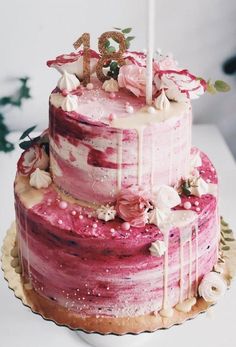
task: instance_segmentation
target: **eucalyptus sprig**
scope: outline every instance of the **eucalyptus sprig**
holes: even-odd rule
[[[206,90],[211,94],[216,94],[218,92],[229,92],[231,88],[227,83],[221,80],[217,80],[214,82],[213,82],[210,80],[207,81],[207,86]]]
[[[36,126],[36,125],[25,130],[20,137],[19,140],[23,140],[25,141],[20,142],[19,147],[24,150],[25,150],[32,146],[33,144],[38,142],[40,138],[40,136],[38,136],[34,138],[31,137],[31,132],[35,130]],[[28,140],[24,140],[24,139],[28,138]]]
[[[29,80],[28,76],[23,78],[19,78],[20,84],[20,86],[17,92],[11,95],[1,97],[0,100],[0,106],[1,110],[0,115],[0,151],[5,152],[9,152],[13,150],[15,145],[7,140],[7,136],[10,132],[9,128],[8,127],[5,123],[4,109],[6,106],[15,107],[21,107],[23,100],[31,98],[30,93],[30,89],[28,85],[28,80]]]

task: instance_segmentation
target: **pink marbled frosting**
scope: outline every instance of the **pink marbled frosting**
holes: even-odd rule
[[[144,186],[146,190],[151,191],[154,185],[166,184],[171,185],[176,183],[183,176],[188,174],[191,143],[191,125],[192,113],[190,104],[184,104],[180,106],[175,103],[171,103],[171,118],[163,111],[158,111],[156,118],[164,118],[157,122],[147,123],[143,126],[141,133],[132,127],[124,129],[114,126],[109,120],[109,115],[114,113],[116,118],[122,119],[133,116],[126,112],[127,102],[137,113],[145,104],[145,99],[136,97],[126,90],[120,90],[113,99],[101,89],[101,83],[96,82],[93,90],[79,89],[73,93],[78,95],[79,109],[75,112],[66,112],[61,109],[50,104],[50,141],[51,171],[53,175],[55,184],[64,191],[79,199],[100,204],[114,201],[119,190],[137,184]]]
[[[149,225],[139,228],[132,227],[127,231],[122,230],[122,221],[117,217],[114,221],[104,222],[95,218],[92,210],[81,206],[75,201],[68,202],[67,206],[60,207],[61,196],[53,185],[46,189],[38,192],[42,195],[40,202],[34,203],[28,208],[25,192],[29,188],[26,178],[17,176],[15,187],[17,228],[19,237],[19,246],[24,278],[32,283],[33,288],[41,295],[55,301],[60,305],[83,315],[133,316],[160,310],[162,306],[163,296],[163,275],[164,257],[152,257],[149,251],[150,244],[157,239],[162,240],[164,236],[155,225]],[[188,284],[190,275],[191,293],[195,292],[196,279],[200,280],[204,274],[210,271],[217,260],[219,231],[219,222],[217,210],[217,198],[209,194],[199,198],[195,197],[183,198],[182,203],[187,200],[192,203],[192,210],[196,212],[198,229],[198,240],[194,230],[191,238],[193,250],[192,267],[192,274],[189,273],[189,242],[184,247],[184,255],[185,263],[183,277],[184,281],[183,299],[187,298],[189,289]],[[170,305],[173,306],[179,302],[180,278],[180,233],[185,231],[174,227],[169,233],[169,246],[168,250],[169,262],[168,294]],[[200,169],[201,176],[205,179],[210,179],[212,183],[218,184],[216,174],[208,158],[202,154],[203,165]],[[29,201],[38,191],[32,189]],[[196,267],[198,263],[198,273],[196,276]],[[26,190],[21,187],[26,183]],[[195,251],[198,244],[198,255]],[[180,205],[177,209],[184,209]]]

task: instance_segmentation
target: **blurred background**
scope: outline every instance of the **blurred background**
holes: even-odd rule
[[[111,30],[115,26],[122,27],[131,27],[136,38],[132,43],[131,49],[143,50],[146,45],[146,0],[55,0],[41,1],[23,0],[19,1],[9,0],[0,2],[1,19],[0,24],[1,46],[0,64],[1,68],[0,83],[0,97],[10,94],[17,86],[16,78],[20,77],[29,76],[32,99],[26,100],[20,108],[5,108],[4,113],[7,124],[11,130],[23,130],[35,124],[41,129],[46,128],[48,120],[48,98],[58,79],[60,74],[46,66],[46,61],[55,57],[60,54],[73,51],[73,42],[84,32],[91,32],[92,48],[96,49],[98,36],[105,31]],[[214,123],[218,125],[233,153],[236,158],[236,73],[232,73],[236,67],[231,66],[231,74],[226,76],[223,70],[223,64],[236,55],[236,0],[200,0],[196,1],[182,0],[174,1],[156,0],[156,48],[161,48],[163,53],[173,53],[182,68],[187,68],[193,73],[206,79],[222,79],[231,85],[231,92],[214,95],[205,95],[198,101],[193,101],[194,123]]]

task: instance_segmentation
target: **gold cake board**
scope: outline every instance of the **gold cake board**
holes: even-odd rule
[[[21,299],[22,303],[30,308],[33,312],[41,315],[44,319],[53,321],[58,325],[62,325],[74,330],[80,330],[91,333],[110,334],[124,335],[125,334],[138,334],[142,332],[153,332],[157,330],[170,328],[171,326],[181,324],[187,320],[194,318],[208,309],[212,304],[208,303],[201,298],[197,298],[197,302],[189,313],[180,312],[174,309],[174,315],[170,318],[164,318],[157,314],[155,315],[151,313],[146,315],[134,317],[107,317],[103,316],[97,317],[83,317],[60,306],[54,302],[39,295],[34,291],[29,283],[23,283],[17,251],[16,240],[16,229],[15,224],[12,224],[5,237],[2,249],[2,268],[4,272],[4,276],[8,283],[9,288],[13,290],[16,297]],[[232,230],[230,230],[228,224],[221,219],[221,229],[220,252],[217,266],[220,266],[223,275],[229,286],[236,273],[236,241],[233,236]]]

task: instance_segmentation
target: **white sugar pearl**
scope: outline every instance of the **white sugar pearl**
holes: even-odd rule
[[[83,220],[81,219],[83,219],[83,215],[79,215],[79,219]]]
[[[88,83],[86,87],[88,90],[92,90],[94,87],[93,83]]]
[[[147,111],[149,114],[153,114],[157,112],[156,111],[154,107],[153,106],[149,106],[147,110]]]
[[[194,205],[195,203],[195,206],[199,206],[199,201],[195,201]]]
[[[63,223],[61,219],[59,219],[58,222],[58,224],[62,225],[61,224]]]
[[[192,205],[191,204],[188,200],[187,202],[185,202],[183,206],[184,206],[185,209],[190,209]]]
[[[62,201],[59,203],[59,207],[62,209],[66,209],[68,207],[68,203],[66,201]]]
[[[201,209],[198,207],[196,209],[197,212],[200,212]]]
[[[97,228],[97,224],[95,222],[92,226],[93,228]]]
[[[134,110],[133,106],[129,105],[126,105],[126,112],[131,114],[135,111]]]
[[[70,213],[74,216],[76,215],[76,211],[74,210]]]

